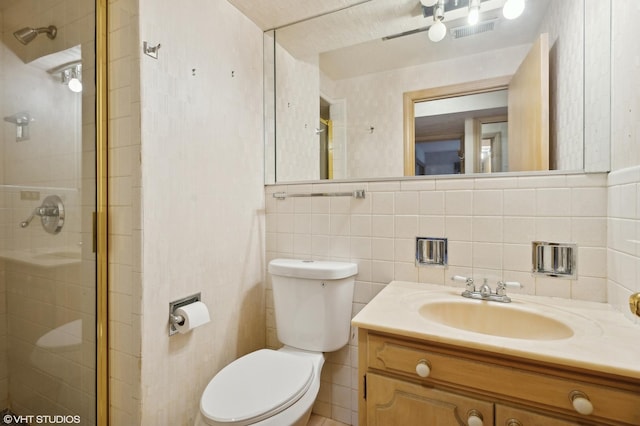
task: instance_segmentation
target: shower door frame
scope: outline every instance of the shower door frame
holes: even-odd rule
[[[96,351],[97,379],[96,400],[96,425],[101,426],[109,426],[109,375],[108,352],[108,222],[108,83],[108,0],[96,0],[95,8],[96,20],[96,146],[96,213],[94,219],[94,227],[96,258],[96,311],[97,316],[96,333],[97,346]]]

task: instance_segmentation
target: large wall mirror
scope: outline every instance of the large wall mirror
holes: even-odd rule
[[[523,14],[511,21],[503,16],[504,0],[481,0],[479,23],[468,25],[469,0],[445,0],[444,8],[445,37],[436,43],[429,38],[429,30],[442,12],[417,0],[371,0],[337,6],[333,9],[265,32],[266,183],[337,179],[399,178],[403,176],[559,170],[566,171],[605,171],[609,169],[609,84],[610,34],[610,1],[562,0],[527,0]],[[539,99],[538,115],[522,114],[513,102],[528,106],[535,91],[546,90]],[[538,54],[543,77],[520,72],[534,51]],[[536,82],[534,92],[522,91],[540,77],[544,83]],[[533,134],[536,140],[531,146],[525,139]]]

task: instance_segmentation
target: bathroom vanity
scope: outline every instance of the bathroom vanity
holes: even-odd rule
[[[515,426],[538,425],[640,425],[640,368],[637,361],[640,348],[640,328],[604,304],[529,296],[514,296],[512,304],[495,305],[491,302],[461,299],[460,289],[424,284],[395,281],[391,283],[353,319],[353,325],[359,327],[359,425],[494,425]],[[433,316],[438,311],[448,311],[451,315]],[[554,328],[563,326],[568,328],[558,333]]]

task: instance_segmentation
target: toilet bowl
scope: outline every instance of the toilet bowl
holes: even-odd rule
[[[249,425],[264,426],[307,425],[320,385],[320,374],[324,361],[324,355],[320,353],[302,351],[287,347],[278,350],[262,349],[241,357],[224,368],[209,382],[202,396],[197,426],[238,426]]]
[[[340,349],[348,342],[354,281],[358,265],[342,262],[328,262],[276,259],[269,263],[269,271],[272,276],[274,304],[278,338],[284,345],[280,350],[262,349],[248,354],[232,362],[215,375],[204,390],[200,402],[200,408],[195,425],[200,426],[237,426],[252,425],[269,426],[306,425],[319,390],[321,370],[325,360],[324,353]]]

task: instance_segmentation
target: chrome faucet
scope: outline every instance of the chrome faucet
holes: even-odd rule
[[[488,280],[485,278],[482,286],[480,287],[479,292],[482,297],[483,298],[487,298],[491,296],[492,292],[491,288],[488,284]]]
[[[498,281],[496,289],[494,293],[485,278],[481,287],[476,290],[473,279],[471,278],[459,276],[452,276],[451,281],[463,281],[466,283],[465,290],[460,294],[464,297],[483,300],[494,301],[505,303],[511,302],[511,298],[507,296],[506,291],[507,287],[514,288],[523,288],[522,284],[518,282]]]

